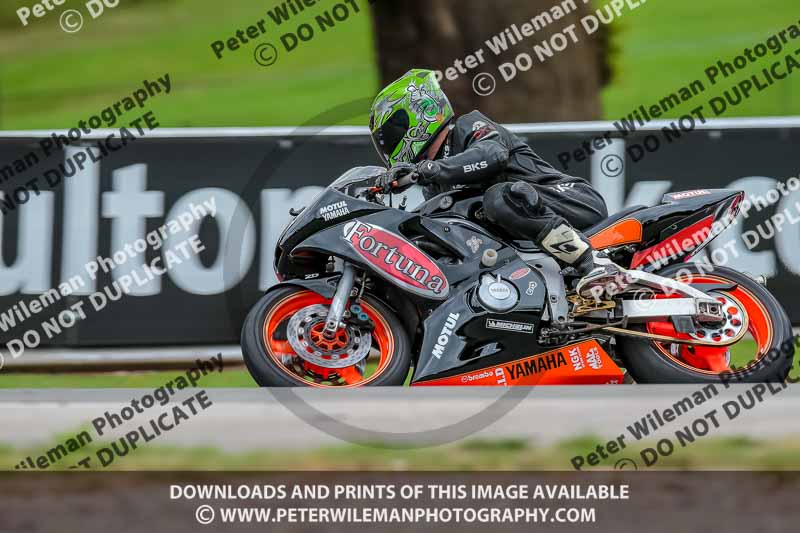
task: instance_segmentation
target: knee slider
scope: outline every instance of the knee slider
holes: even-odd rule
[[[535,188],[527,182],[518,181],[512,184],[507,184],[503,192],[503,196],[506,202],[517,214],[530,217],[534,217],[539,215],[541,211],[541,199]]]
[[[508,215],[506,203],[503,198],[503,190],[507,184],[497,184],[492,186],[484,192],[483,203],[484,211],[489,220],[495,223],[503,219]]]

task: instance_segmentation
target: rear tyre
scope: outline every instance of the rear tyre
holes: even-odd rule
[[[729,268],[717,267],[709,273],[692,264],[682,264],[668,267],[657,273],[662,276],[697,285],[708,284],[737,284],[737,289],[721,292],[725,297],[740,303],[743,311],[748,314],[748,331],[756,343],[757,350],[748,361],[737,361],[727,370],[700,368],[692,364],[690,349],[685,345],[660,343],[649,340],[623,336],[617,336],[618,354],[632,377],[639,383],[744,383],[777,382],[785,380],[791,368],[795,349],[792,327],[788,316],[776,299],[766,288],[745,275]],[[647,326],[637,326],[630,328],[647,331]],[[735,350],[735,343],[729,350]]]
[[[330,305],[330,301],[311,291],[299,287],[287,286],[270,291],[251,310],[244,323],[241,335],[241,345],[246,366],[257,383],[263,387],[294,387],[347,388],[367,386],[399,386],[404,384],[411,365],[410,343],[402,324],[388,306],[367,294],[359,304],[374,326],[372,331],[352,325],[339,331],[334,339],[323,339],[320,335],[321,328],[314,322],[313,309],[318,314],[322,307]],[[323,366],[341,356],[344,360],[366,342],[372,343],[369,355],[357,364],[342,368],[331,368]],[[297,335],[301,343],[311,344],[309,360],[300,357],[289,340],[289,335]],[[289,330],[292,318],[299,313],[309,315],[307,323],[293,332]],[[328,357],[325,353],[337,354]]]

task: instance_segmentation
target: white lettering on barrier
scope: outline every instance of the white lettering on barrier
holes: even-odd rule
[[[93,295],[103,265],[93,263],[97,258],[99,221],[109,219],[112,228],[110,247],[122,255],[108,259],[117,266],[109,269],[115,281],[143,268],[164,268],[164,264],[146,265],[142,253],[145,242],[152,250],[160,250],[167,238],[166,234],[145,234],[146,221],[160,218],[166,209],[164,192],[147,188],[147,165],[137,164],[115,170],[112,174],[112,190],[101,194],[99,166],[93,164],[66,182],[61,250],[60,279],[52,279],[53,262],[55,193],[47,191],[18,210],[17,255],[12,261],[0,260],[0,294],[44,294],[54,286],[69,282],[75,295]],[[226,189],[206,188],[190,191],[181,197],[170,207],[167,216],[174,242],[180,243],[190,234],[197,232],[206,217],[212,217],[222,240],[216,258],[208,268],[195,256],[173,269],[166,269],[172,281],[188,294],[216,295],[238,284],[249,271],[259,247],[259,287],[264,290],[276,282],[273,270],[275,246],[279,235],[290,219],[287,208],[307,205],[323,188],[315,186],[292,191],[288,189],[263,189],[260,194],[258,227],[254,216],[236,193]],[[747,197],[742,206],[740,218],[770,209],[769,225],[733,224],[699,256],[714,254],[717,259],[727,255],[733,267],[771,277],[777,274],[780,263],[791,272],[800,275],[800,249],[794,245],[800,235],[796,205],[799,199],[800,178],[745,177],[731,182],[727,188],[746,191]],[[657,204],[673,182],[638,182],[628,195],[627,204]],[[155,276],[149,282],[130,284],[131,293],[139,296],[158,295],[162,291],[160,276]],[[625,176],[624,171],[617,179],[597,178],[605,185],[604,196],[624,198]],[[772,233],[775,242],[774,249],[756,248],[754,240],[762,241]],[[0,233],[6,220],[0,216]]]

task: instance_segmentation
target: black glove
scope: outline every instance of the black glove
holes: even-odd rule
[[[417,181],[419,185],[424,186],[431,185],[434,181],[440,170],[439,164],[435,161],[431,160],[425,160],[416,165],[416,171],[419,177]]]
[[[417,165],[406,163],[397,163],[384,174],[376,179],[376,187],[385,193],[392,192],[400,192],[394,185],[399,179],[418,172]],[[409,187],[407,186],[402,188],[404,189]]]

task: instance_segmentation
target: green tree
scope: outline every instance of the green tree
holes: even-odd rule
[[[577,9],[560,19],[553,22],[500,55],[492,53],[485,41],[514,24],[521,25],[559,4],[556,0],[406,0],[402,2],[377,1],[374,8],[374,21],[378,61],[382,82],[389,83],[413,67],[443,70],[476,51],[483,50],[484,64],[454,81],[443,80],[443,85],[460,114],[478,108],[497,120],[506,122],[592,120],[602,118],[601,90],[610,81],[609,40],[606,26],[591,36],[587,36],[580,25],[580,19],[593,9],[580,1],[575,2]],[[539,65],[532,47],[572,24],[576,25],[575,33],[580,39],[544,63]],[[534,67],[506,84],[498,73],[499,64],[513,61],[520,52],[530,53],[534,60]],[[482,97],[473,91],[473,79],[480,71],[494,74],[499,85],[492,97]]]

